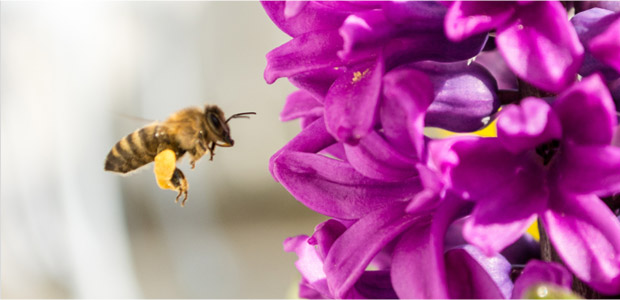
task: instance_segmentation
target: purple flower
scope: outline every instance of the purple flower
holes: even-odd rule
[[[612,80],[620,78],[620,72],[613,67],[614,64],[620,65],[620,58],[613,55],[618,55],[617,50],[620,45],[620,39],[618,34],[613,35],[613,31],[618,29],[614,29],[614,26],[620,28],[620,22],[617,25],[611,26],[615,21],[620,20],[620,13],[615,13],[611,11],[599,8],[593,8],[576,15],[571,19],[580,41],[584,45],[586,50],[583,64],[579,71],[580,75],[587,76],[599,71],[608,80]]]
[[[576,84],[562,94],[550,105],[542,99],[532,98],[524,99],[519,106],[511,105],[505,108],[498,120],[498,138],[466,138],[452,144],[452,150],[458,159],[441,162],[441,169],[453,192],[476,203],[471,219],[464,225],[464,236],[468,241],[490,254],[498,252],[516,240],[536,217],[540,217],[554,246],[562,259],[574,274],[600,292],[613,294],[620,292],[620,223],[616,217],[599,198],[620,191],[620,148],[610,145],[617,123],[612,100],[600,76],[593,75]]]
[[[566,12],[559,2],[534,1],[516,2],[456,1],[451,4],[445,19],[445,27],[446,33],[453,41],[459,41],[474,34],[482,33],[495,29],[497,46],[508,65],[516,75],[537,87],[552,92],[560,92],[571,84],[575,80],[577,71],[581,65],[584,50],[576,35],[575,31],[568,20]]]

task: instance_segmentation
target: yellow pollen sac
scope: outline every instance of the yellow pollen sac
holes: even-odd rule
[[[369,73],[369,69],[367,69],[362,72],[358,71],[357,71],[353,73],[352,84],[359,82],[362,79]]]
[[[176,167],[176,156],[174,151],[167,149],[161,152],[155,157],[154,162],[154,171],[159,188],[166,189],[176,190],[177,188],[173,186],[169,179],[171,179]]]

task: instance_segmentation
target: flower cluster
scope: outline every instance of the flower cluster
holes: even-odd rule
[[[504,298],[525,296],[528,290],[540,283],[570,289],[574,276],[594,291],[608,295],[620,294],[620,222],[615,194],[620,192],[620,136],[617,107],[620,95],[620,7],[578,4],[570,9],[577,12],[571,19],[561,2],[368,2],[262,1],[269,18],[292,39],[268,53],[264,77],[269,84],[285,76],[298,90],[287,97],[281,120],[301,119],[302,131],[271,158],[269,171],[301,204],[332,218],[316,227],[313,235],[287,238],[284,250],[298,254],[297,267],[301,273],[300,296],[306,298]],[[558,258],[556,262],[542,261],[538,242],[524,232],[537,220]],[[428,134],[429,126],[467,134],[491,125],[498,129],[495,137],[459,135],[442,138]]]

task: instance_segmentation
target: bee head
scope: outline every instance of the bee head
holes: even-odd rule
[[[218,107],[214,105],[208,105],[205,109],[205,123],[206,121],[208,135],[211,140],[215,142],[222,142],[225,144],[217,144],[220,146],[229,147],[234,145],[234,140],[231,139],[230,134],[230,130],[227,124],[227,120],[225,119],[223,111]]]

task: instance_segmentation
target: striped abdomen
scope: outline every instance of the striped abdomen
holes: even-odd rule
[[[166,134],[162,127],[156,124],[153,124],[137,130],[121,139],[112,149],[107,156],[105,163],[105,170],[115,172],[126,173],[134,170],[154,160],[161,140]]]

